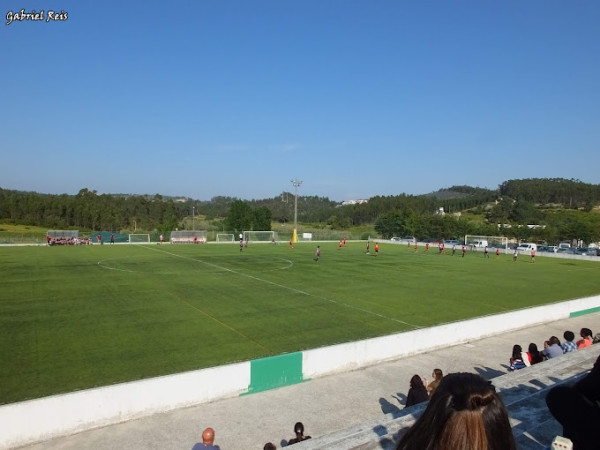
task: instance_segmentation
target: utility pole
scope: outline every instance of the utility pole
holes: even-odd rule
[[[297,212],[298,188],[302,183],[302,181],[296,178],[292,180],[291,181],[295,190],[294,216],[294,224],[293,235],[292,239],[294,243],[297,242]]]

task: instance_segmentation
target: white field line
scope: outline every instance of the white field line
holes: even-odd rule
[[[391,317],[380,314],[373,311],[351,305],[332,299],[312,294],[308,292],[260,278],[255,276],[211,263],[202,260],[176,254],[165,250],[161,250],[146,246],[143,246],[143,248],[167,254],[172,256],[197,262],[244,277],[260,282],[281,288],[282,289],[321,300],[340,306],[355,310],[387,320],[403,324],[411,327],[415,329],[422,328],[422,327]],[[292,261],[286,260],[292,265],[294,265]]]

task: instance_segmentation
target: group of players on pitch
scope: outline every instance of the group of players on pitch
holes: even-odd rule
[[[440,255],[446,253],[445,245],[443,242],[438,244],[438,252]],[[321,254],[321,250],[318,244],[314,256],[314,261],[319,261]],[[467,252],[468,248],[464,243],[461,247],[461,254],[463,258]],[[483,254],[484,258],[489,258],[489,249],[486,245],[483,250]],[[517,261],[519,254],[518,250],[515,248],[513,255],[513,261]],[[345,247],[347,241],[345,237],[339,244],[339,249]],[[451,250],[452,257],[456,254],[457,248],[456,244],[453,244]],[[531,251],[531,262],[535,262],[536,252],[535,249]],[[366,246],[366,254],[370,254],[370,241],[367,239]],[[379,244],[376,242],[374,248],[375,252],[375,256],[377,256],[379,252]],[[429,253],[430,247],[430,243],[425,243],[425,253]],[[497,247],[495,252],[497,259],[500,255],[500,249]],[[414,252],[418,252],[418,243],[415,241],[414,248]],[[293,243],[290,239],[290,248],[293,248]],[[411,245],[409,241],[408,248],[410,249]]]

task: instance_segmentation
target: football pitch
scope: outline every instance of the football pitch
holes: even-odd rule
[[[514,263],[510,255],[483,257],[482,253],[468,252],[466,257],[438,254],[437,249],[415,251],[404,245],[380,244],[379,255],[365,253],[365,243],[351,242],[341,249],[337,243],[298,243],[292,250],[286,244],[252,244],[241,252],[238,244],[178,245],[101,245],[69,247],[0,247],[0,404],[110,384],[197,369],[400,332],[490,314],[599,294],[599,263],[538,257],[534,264],[524,254]],[[322,248],[320,261],[313,260],[317,244]]]

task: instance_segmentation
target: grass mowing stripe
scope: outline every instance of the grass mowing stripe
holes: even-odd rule
[[[217,323],[223,327],[228,329],[237,334],[241,337],[255,344],[267,352],[272,353],[270,349],[257,341],[244,334],[237,329],[227,324],[201,309],[182,298],[177,296],[172,295],[177,300],[185,304],[199,312]]]
[[[522,257],[513,263],[509,254],[485,259],[478,253],[457,256],[415,253],[400,246],[382,243],[378,257],[365,255],[363,243],[338,249],[337,243],[320,243],[322,253],[320,262],[312,260],[317,243],[300,243],[292,250],[285,246],[253,245],[239,253],[239,245],[155,246],[152,251],[139,246],[0,247],[0,403],[8,403],[35,397],[270,356],[401,332],[418,327],[425,327],[600,293],[600,264],[589,261],[568,261],[539,257],[534,265]]]
[[[390,317],[362,308],[354,306],[335,300],[321,296],[311,294],[311,293],[288,286],[277,283],[242,272],[222,267],[202,260],[175,254],[167,251],[162,252],[177,257],[187,259],[214,267],[222,269],[240,276],[246,277],[257,281],[273,285],[280,288],[304,295],[313,297],[340,306],[357,310],[361,312],[373,315],[380,318],[404,324],[416,329],[420,328],[419,326],[397,319]],[[151,247],[145,246],[144,247],[155,251],[159,251]]]

